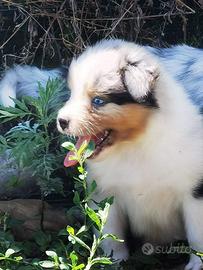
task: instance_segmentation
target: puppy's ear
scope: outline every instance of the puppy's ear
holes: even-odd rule
[[[133,59],[126,59],[126,63],[124,68],[122,71],[122,79],[124,84],[131,95],[136,99],[140,99],[145,97],[149,95],[151,90],[153,90],[159,75],[157,64],[155,61],[148,56],[138,61],[133,61]]]

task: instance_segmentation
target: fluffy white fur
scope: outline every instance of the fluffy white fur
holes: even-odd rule
[[[197,199],[192,196],[192,191],[203,177],[203,128],[202,117],[197,109],[188,98],[182,86],[169,76],[157,58],[149,53],[144,49],[132,43],[113,40],[115,41],[104,41],[90,48],[71,64],[69,74],[69,84],[71,91],[71,98],[59,112],[59,118],[70,120],[68,133],[79,134],[79,125],[87,118],[89,113],[86,108],[89,101],[86,92],[88,87],[92,87],[98,80],[101,90],[105,91],[117,85],[119,80],[117,71],[124,68],[126,84],[129,92],[135,98],[145,95],[151,82],[151,77],[154,73],[159,75],[154,88],[155,96],[160,107],[152,112],[145,131],[138,137],[129,141],[123,141],[105,149],[94,159],[88,160],[88,167],[90,178],[96,179],[98,186],[98,195],[102,198],[111,195],[115,195],[115,202],[110,211],[110,215],[106,227],[106,231],[117,234],[120,238],[124,238],[126,215],[128,215],[132,229],[137,233],[144,236],[152,241],[165,242],[185,237],[187,238],[192,248],[199,251],[203,251],[203,199]],[[124,244],[113,242],[107,242],[104,247],[108,254],[113,248],[115,259],[126,259],[129,254]],[[192,255],[189,263],[185,269],[200,270],[202,266],[200,259],[196,256]],[[141,66],[128,68],[125,64],[130,61],[141,62]],[[104,110],[110,109],[111,114],[113,106],[108,104]]]
[[[40,70],[39,68],[32,66],[17,66],[12,69],[8,70],[3,78],[0,82],[0,103],[4,106],[9,107],[9,106],[13,107],[15,102],[11,99],[15,99],[27,95],[35,97],[38,96],[38,82],[45,88],[48,79],[53,79],[61,77],[61,72],[59,69],[45,70]]]

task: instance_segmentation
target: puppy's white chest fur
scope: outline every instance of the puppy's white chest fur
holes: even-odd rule
[[[198,129],[200,122],[195,123],[195,118],[191,125],[193,129],[189,128],[190,122],[185,128],[182,120],[178,121],[179,116],[177,115],[174,120],[170,119],[164,123],[164,118],[154,115],[145,134],[139,140],[123,143],[120,147],[109,153],[102,159],[96,161],[89,161],[89,169],[91,177],[95,178],[97,182],[100,194],[104,197],[109,195],[114,195],[116,204],[121,211],[128,216],[132,229],[137,233],[143,235],[153,241],[165,241],[165,242],[184,237],[184,226],[182,223],[182,203],[184,198],[191,195],[192,188],[197,180],[201,177],[201,160],[201,137],[199,132],[196,132],[195,125]],[[194,130],[194,134],[190,133]]]

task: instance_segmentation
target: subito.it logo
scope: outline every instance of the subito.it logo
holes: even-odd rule
[[[154,248],[152,244],[150,243],[145,243],[144,245],[143,243],[142,249],[142,253],[146,255],[152,255],[154,252]]]

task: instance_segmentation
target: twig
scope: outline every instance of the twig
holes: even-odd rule
[[[29,18],[30,17],[26,17],[22,23],[21,21],[21,24],[17,26],[17,28],[10,36],[0,47],[0,49],[3,49],[4,47],[16,34],[27,21]]]

